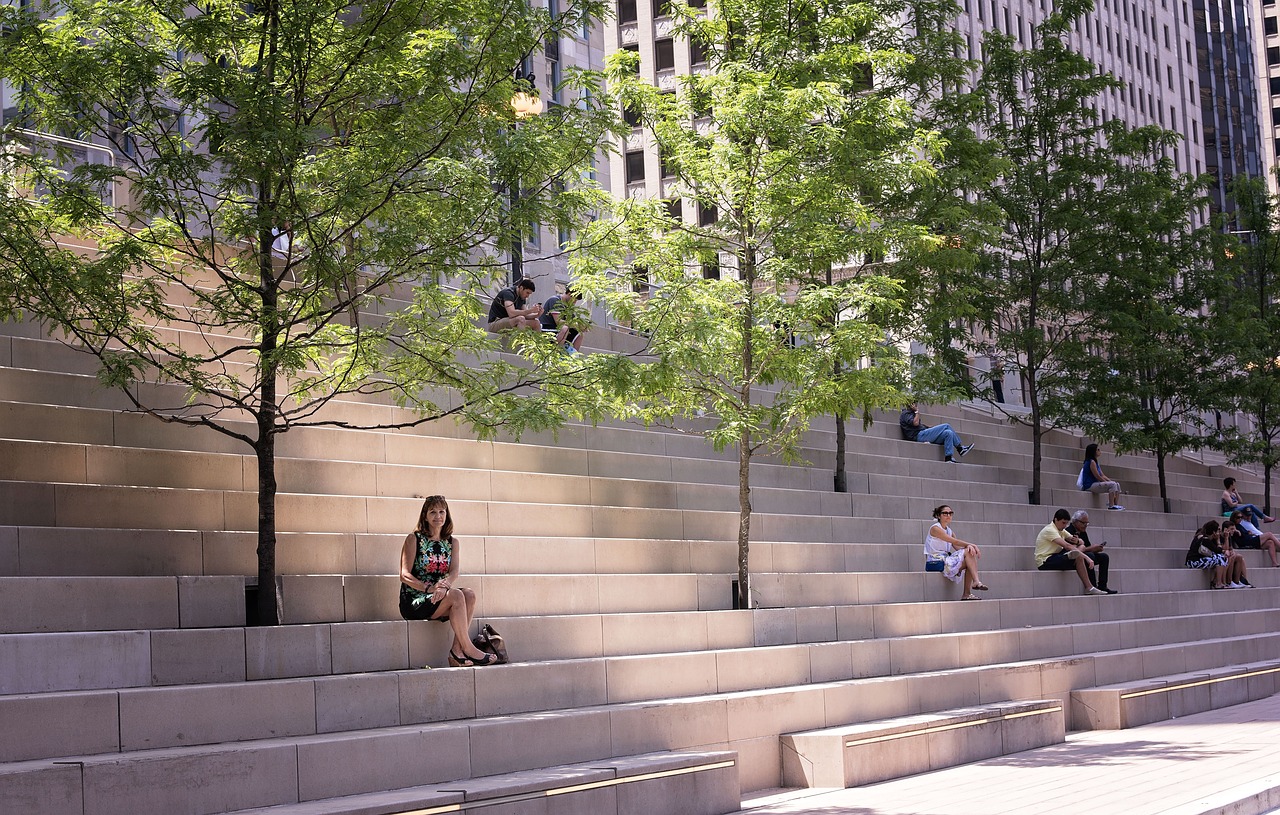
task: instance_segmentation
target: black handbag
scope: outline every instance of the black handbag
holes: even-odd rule
[[[486,623],[480,627],[479,633],[473,639],[473,643],[478,650],[495,655],[498,659],[497,664],[506,664],[508,660],[508,653],[504,638],[490,625]]]
[[[945,561],[941,559],[930,558],[925,561],[925,572],[944,572],[945,568]]]

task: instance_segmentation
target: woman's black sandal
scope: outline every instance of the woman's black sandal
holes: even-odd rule
[[[481,659],[474,659],[464,655],[460,656],[451,651],[449,653],[448,663],[452,667],[479,667],[497,664],[498,659],[496,655],[487,653]]]

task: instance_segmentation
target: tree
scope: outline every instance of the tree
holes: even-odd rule
[[[916,225],[876,206],[889,190],[926,180],[938,146],[932,134],[917,125],[902,88],[918,69],[909,56],[908,5],[889,0],[873,2],[782,3],[775,0],[724,0],[706,17],[682,4],[672,5],[676,29],[710,53],[710,71],[683,78],[676,94],[664,93],[635,74],[634,56],[623,51],[611,66],[610,85],[650,132],[672,181],[667,188],[675,214],[657,206],[633,205],[628,238],[616,253],[596,258],[597,275],[630,261],[658,285],[648,299],[622,289],[608,296],[611,309],[647,336],[653,362],[635,362],[644,418],[654,422],[707,413],[706,437],[718,448],[736,447],[738,455],[738,602],[748,606],[752,460],[762,451],[791,455],[814,415],[899,403],[901,396],[893,350],[886,341],[886,316],[901,309],[898,285],[874,263],[860,276],[845,271],[849,263],[919,237]],[[816,283],[834,266],[833,285]],[[939,6],[911,6],[941,14]]]
[[[1259,463],[1263,467],[1264,510],[1270,514],[1273,469],[1280,463],[1280,316],[1273,302],[1280,283],[1280,233],[1277,229],[1277,201],[1268,193],[1265,179],[1237,177],[1232,190],[1237,206],[1239,231],[1243,240],[1232,245],[1238,276],[1233,285],[1224,285],[1217,300],[1223,325],[1235,327],[1236,332],[1226,343],[1232,358],[1232,386],[1237,408],[1252,420],[1252,428],[1226,439],[1232,464]]]
[[[1117,120],[1101,123],[1091,104],[1099,94],[1118,85],[1116,79],[1096,73],[1094,64],[1069,48],[1070,22],[1088,7],[1074,2],[1058,9],[1033,29],[1031,48],[1020,49],[1015,38],[989,31],[984,40],[984,63],[973,89],[943,111],[951,115],[947,132],[959,137],[962,127],[976,131],[981,141],[967,146],[947,172],[973,204],[961,215],[958,206],[934,206],[944,223],[955,224],[967,258],[956,260],[954,251],[929,260],[944,267],[928,313],[936,348],[1000,356],[1023,382],[1027,413],[1001,408],[1010,420],[1030,426],[1032,437],[1032,486],[1028,497],[1034,505],[1041,501],[1043,437],[1053,428],[1074,422],[1067,400],[1077,371],[1087,364],[1088,323],[1079,307],[1107,269],[1093,264],[1110,239],[1100,225],[1111,221],[1107,209],[1115,199],[1106,193],[1125,158],[1125,127]]]
[[[1155,128],[1143,128],[1127,135],[1121,152],[1132,157],[1115,176],[1107,191],[1116,201],[1105,210],[1112,218],[1105,226],[1113,239],[1093,266],[1112,268],[1090,298],[1078,305],[1087,318],[1094,364],[1077,371],[1077,383],[1065,400],[1081,425],[1100,440],[1112,442],[1120,453],[1140,451],[1155,455],[1163,510],[1170,513],[1165,465],[1167,456],[1205,445],[1205,417],[1216,408],[1227,408],[1226,388],[1214,385],[1228,378],[1225,337],[1230,323],[1211,315],[1208,305],[1217,300],[1227,283],[1220,234],[1212,223],[1204,223],[1208,207],[1204,181],[1176,171],[1164,148],[1176,145],[1177,135]]]
[[[511,74],[544,39],[570,33],[604,10],[597,0],[566,1],[555,19],[519,0],[389,0],[361,7],[330,0],[211,0],[198,6],[176,0],[114,4],[69,0],[38,10],[1,8],[0,75],[19,91],[22,121],[5,123],[9,185],[1,199],[0,292],[6,315],[26,314],[52,327],[102,360],[101,381],[126,390],[137,409],[169,422],[206,427],[246,443],[258,457],[258,586],[275,586],[275,441],[297,426],[356,426],[325,406],[342,394],[376,395],[413,408],[417,414],[359,426],[404,427],[452,414],[484,432],[552,426],[596,391],[577,387],[592,363],[575,363],[570,379],[548,343],[518,337],[512,349],[537,361],[532,367],[495,354],[496,342],[477,327],[487,287],[506,273],[486,249],[489,236],[510,234],[511,223],[572,221],[599,198],[577,179],[614,117],[606,97],[590,94],[513,128],[512,95],[530,89]],[[141,378],[183,386],[186,403],[156,403],[127,386]],[[59,135],[110,150],[110,163],[78,162]],[[260,621],[278,620],[276,591],[258,592]],[[520,181],[522,195],[511,212],[500,179]],[[582,73],[565,80],[570,96],[596,83]],[[543,398],[515,398],[516,389],[541,391]]]

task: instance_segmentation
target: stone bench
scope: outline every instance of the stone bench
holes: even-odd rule
[[[660,812],[678,812],[690,815],[718,815],[739,810],[740,802],[736,752],[676,751],[638,755],[426,786],[240,811],[229,815],[407,815],[412,813],[513,811],[519,809],[554,815],[589,812],[595,815],[648,815]]]
[[[942,711],[781,735],[783,780],[786,787],[854,787],[1031,749],[1065,741],[1065,713],[1059,699],[1000,703]]]
[[[1137,680],[1072,691],[1072,728],[1077,730],[1124,729],[1264,698],[1280,691],[1280,660],[1270,660]]]

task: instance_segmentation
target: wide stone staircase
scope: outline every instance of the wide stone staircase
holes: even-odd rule
[[[256,463],[247,449],[218,434],[169,425],[127,411],[127,401],[95,384],[92,361],[22,325],[5,325],[0,347],[0,813],[98,815],[141,813],[673,812],[735,812],[741,793],[786,785],[864,783],[1061,741],[1066,729],[1139,723],[1275,693],[1280,661],[1280,575],[1260,552],[1246,552],[1256,590],[1208,591],[1205,575],[1181,567],[1191,529],[1216,514],[1223,470],[1175,458],[1168,463],[1174,513],[1161,513],[1152,460],[1105,455],[1103,468],[1126,487],[1125,513],[1073,488],[1084,440],[1055,432],[1045,446],[1045,504],[1029,506],[1030,435],[977,410],[926,406],[927,422],[949,421],[977,448],[958,464],[943,463],[939,446],[901,442],[893,415],[850,433],[849,493],[832,492],[833,423],[821,421],[805,436],[802,465],[764,459],[753,467],[753,609],[733,610],[737,513],[736,461],[687,432],[614,423],[513,440],[477,442],[449,423],[399,433],[298,428],[279,439],[279,568],[286,626],[246,626],[246,593],[255,575]],[[398,618],[398,553],[426,494],[447,494],[458,529],[463,582],[478,593],[478,618],[506,636],[513,664],[479,669],[446,667],[447,627]],[[1115,596],[1083,597],[1075,575],[1034,570],[1032,540],[1058,506],[1091,510],[1093,541],[1108,540]],[[921,542],[933,506],[954,506],[956,534],[981,545],[985,600],[960,604],[957,586],[922,570]],[[396,414],[392,406],[351,400],[333,406],[334,413],[365,421]]]

